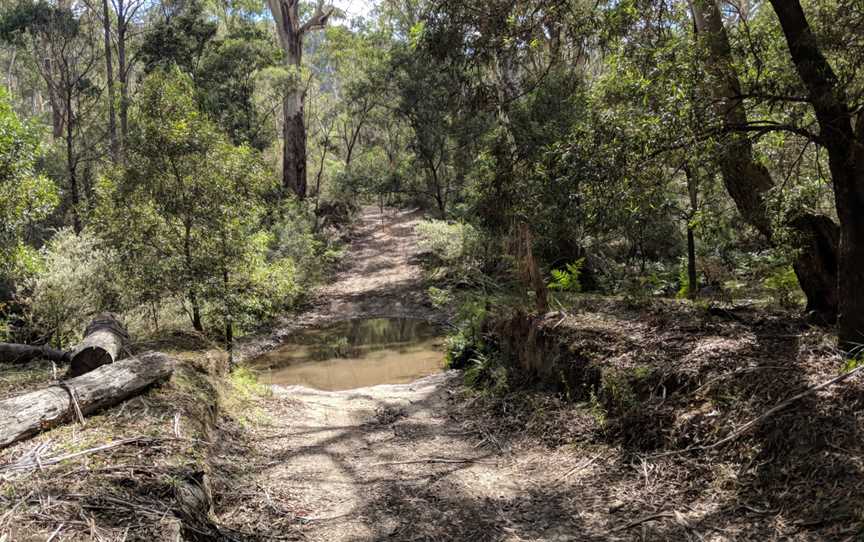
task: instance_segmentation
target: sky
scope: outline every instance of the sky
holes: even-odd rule
[[[350,17],[365,16],[370,13],[375,3],[374,0],[335,0],[333,4],[341,9],[345,10]]]

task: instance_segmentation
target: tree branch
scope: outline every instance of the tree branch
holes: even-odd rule
[[[323,5],[323,2],[319,1],[315,11],[311,17],[299,29],[300,36],[312,30],[321,29],[325,28],[329,18],[331,17],[335,10],[335,9],[332,5],[325,9]]]

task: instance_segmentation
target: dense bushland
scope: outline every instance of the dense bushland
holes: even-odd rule
[[[648,1],[596,2],[546,0],[477,2],[382,0],[363,18],[325,2],[214,5],[199,0],[91,5],[18,0],[0,12],[0,61],[7,88],[2,100],[3,207],[2,264],[3,319],[30,339],[65,341],[78,324],[61,315],[107,308],[145,315],[154,329],[185,313],[190,326],[229,338],[300,302],[338,258],[337,227],[362,204],[423,206],[438,220],[421,227],[432,261],[430,301],[453,310],[476,295],[507,298],[543,308],[545,285],[552,288],[551,304],[564,303],[577,291],[623,296],[635,302],[660,297],[768,305],[806,312],[814,323],[837,324],[841,343],[847,350],[862,342],[857,281],[860,213],[860,7],[853,2]],[[50,316],[45,308],[61,299],[65,308]]]

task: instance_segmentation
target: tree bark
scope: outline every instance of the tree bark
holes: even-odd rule
[[[198,332],[204,332],[201,316],[200,305],[196,292],[194,290],[189,292],[189,299],[191,307],[191,320],[194,330]]]
[[[67,172],[71,202],[71,209],[73,220],[73,228],[76,234],[80,234],[83,228],[80,215],[80,191],[77,176],[77,159],[75,155],[74,138],[73,114],[72,109],[72,95],[73,89],[66,88],[65,104],[67,116],[65,126],[66,130]]]
[[[716,0],[691,0],[691,8],[697,33],[705,38],[711,54],[709,69],[713,76],[710,84],[715,111],[722,120],[725,136],[720,148],[718,159],[725,188],[744,219],[773,244],[774,236],[764,197],[775,186],[768,170],[754,159],[753,146],[747,135],[739,130],[748,124],[748,118],[741,97],[741,84],[733,64],[731,47]],[[793,265],[801,287],[807,298],[808,310],[816,311],[818,318],[826,322],[834,322],[837,316],[837,294],[831,291],[837,287],[837,268],[832,264],[838,260],[838,246],[827,232],[826,217],[803,213],[789,224],[798,233],[801,240],[799,255]]]
[[[84,339],[70,352],[71,362],[68,377],[76,377],[96,369],[104,365],[113,363],[121,357],[129,337],[124,327],[113,314],[103,313],[96,317],[86,329]]]
[[[4,343],[0,343],[0,363],[24,364],[35,359],[44,359],[61,363],[66,363],[70,361],[70,355],[66,352],[45,346],[34,346],[18,344]]]
[[[307,193],[306,158],[306,132],[304,110],[305,93],[300,76],[302,60],[303,36],[313,30],[324,28],[333,12],[333,8],[325,9],[321,0],[319,0],[315,11],[305,23],[300,23],[299,0],[267,0],[275,23],[285,57],[286,66],[293,72],[291,86],[287,89],[283,102],[283,190],[292,192],[301,200],[305,198]]]
[[[306,164],[307,138],[305,122],[303,90],[290,89],[286,95],[283,104],[283,187],[285,191],[295,194],[299,200],[304,200],[307,194],[307,177]]]
[[[103,14],[104,42],[106,69],[106,83],[108,106],[108,132],[111,158],[113,163],[119,163],[119,143],[117,137],[115,105],[115,95],[113,59],[113,54],[111,36],[111,12],[108,4],[108,0],[102,0]]]
[[[840,222],[840,236],[838,260],[838,334],[841,348],[850,351],[858,351],[864,343],[864,283],[864,180],[864,113],[859,113],[856,132],[853,128],[852,115],[845,90],[838,81],[836,74],[821,50],[817,39],[810,27],[799,0],[770,0],[779,19],[793,63],[808,92],[808,100],[814,109],[820,129],[819,143],[827,149],[835,197],[835,204]]]
[[[120,80],[120,142],[119,140],[121,162],[125,159],[125,147],[128,135],[129,88],[129,66],[127,65],[126,44],[127,25],[128,23],[125,19],[125,14],[120,13],[118,16],[117,38],[118,42],[118,73]],[[122,1],[120,5],[122,8]]]
[[[685,172],[687,180],[687,185],[690,204],[690,211],[687,222],[687,248],[688,260],[687,271],[688,275],[687,296],[691,298],[695,297],[699,290],[696,263],[695,233],[691,223],[698,210],[698,188],[696,180],[690,167],[685,166]]]
[[[148,353],[137,357],[101,367],[89,373],[66,381],[61,384],[0,401],[0,449],[76,418],[78,408],[83,415],[117,404],[130,397],[141,393],[153,385],[171,376],[175,362],[163,353]]]

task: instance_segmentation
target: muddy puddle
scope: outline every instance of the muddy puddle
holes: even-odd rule
[[[288,338],[279,348],[261,356],[250,364],[264,383],[287,386],[298,385],[323,390],[334,391],[385,384],[408,383],[418,378],[440,372],[443,367],[443,333],[440,327],[422,320],[410,319],[379,318],[350,320],[322,328],[301,331]]]

